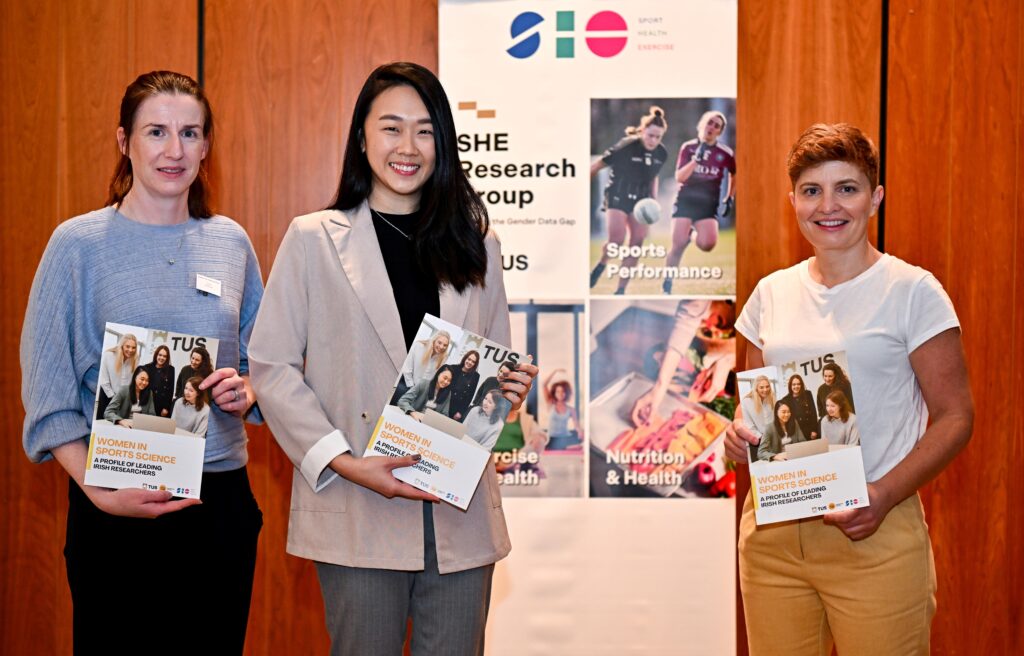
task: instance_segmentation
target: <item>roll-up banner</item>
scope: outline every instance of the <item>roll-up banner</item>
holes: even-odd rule
[[[508,419],[492,455],[513,543],[512,554],[496,567],[487,639],[488,654],[735,653],[735,474],[724,456],[722,433],[736,406],[734,318],[736,197],[735,119],[737,0],[603,1],[439,0],[439,70],[455,114],[462,165],[488,209],[492,227],[501,239],[515,350],[533,355],[542,372],[522,413]]]

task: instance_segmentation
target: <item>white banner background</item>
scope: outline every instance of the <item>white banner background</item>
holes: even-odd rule
[[[453,106],[464,161],[474,165],[545,165],[542,177],[491,176],[489,171],[470,170],[471,181],[484,197],[503,245],[506,287],[510,301],[587,299],[590,250],[590,117],[593,98],[734,98],[736,93],[736,0],[584,2],[464,1],[439,1],[439,49],[441,77]],[[487,654],[735,654],[735,507],[733,499],[504,498],[504,506],[513,543],[512,555],[497,565],[487,637]],[[606,58],[595,55],[587,45],[587,21],[601,10],[615,12],[626,22],[626,46],[619,54]],[[513,39],[512,21],[525,11],[539,14],[543,21]],[[536,35],[540,46],[526,58],[514,58],[505,50]],[[556,57],[558,37],[572,41],[573,57]],[[669,115],[669,129],[692,134],[693,125],[674,125]],[[585,381],[576,407],[591,397]],[[523,334],[516,334],[513,348],[523,349]],[[623,127],[640,119],[625,116]]]

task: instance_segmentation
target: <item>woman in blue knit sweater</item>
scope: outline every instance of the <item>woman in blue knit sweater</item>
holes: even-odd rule
[[[54,459],[69,473],[69,508],[65,556],[73,603],[75,653],[242,653],[262,516],[251,492],[245,468],[247,457],[243,420],[256,400],[248,381],[247,343],[263,291],[258,262],[244,230],[230,219],[212,214],[208,202],[205,164],[213,134],[213,119],[207,99],[193,80],[177,73],[159,71],[142,75],[127,87],[121,106],[117,140],[120,155],[105,208],[68,220],[56,228],[38,267],[30,295],[21,342],[22,395],[26,413],[23,436],[24,450],[34,463]],[[218,367],[200,383],[211,399],[201,500],[175,500],[169,491],[101,488],[84,484],[84,473],[106,321],[219,339]],[[199,275],[217,280],[220,293],[203,293],[196,287]],[[186,612],[189,631],[168,630],[168,616],[180,617]],[[128,631],[129,640],[111,633],[111,618]],[[200,557],[184,557],[197,545],[202,545]]]

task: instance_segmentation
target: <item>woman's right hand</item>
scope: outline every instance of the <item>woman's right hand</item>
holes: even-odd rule
[[[417,421],[422,423],[425,414],[417,411],[409,411],[408,416]]]
[[[116,422],[116,425],[124,427],[131,429],[133,428],[133,422],[128,419],[123,419]]]
[[[741,417],[737,417],[726,429],[725,445],[726,451],[726,455],[735,462],[744,463],[749,462],[749,446],[756,446],[760,443],[760,438],[746,426]]]
[[[116,516],[142,518],[153,518],[202,503],[199,499],[186,499],[172,500],[172,494],[167,491],[148,490],[129,488],[116,490],[88,485],[82,485],[83,490],[95,506],[104,512]]]
[[[438,498],[395,478],[393,470],[402,467],[414,466],[422,457],[418,454],[400,457],[374,456],[358,458],[349,453],[344,453],[334,458],[330,464],[331,469],[347,480],[367,488],[387,498],[401,497],[416,500],[439,502]]]

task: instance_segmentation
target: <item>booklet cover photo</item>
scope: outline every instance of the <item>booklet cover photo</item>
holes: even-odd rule
[[[462,509],[468,507],[511,408],[511,402],[500,393],[499,386],[503,376],[516,368],[522,357],[511,349],[429,314],[424,318],[390,397],[379,418],[366,451],[366,455],[401,456],[418,453],[423,457],[416,465],[394,470],[397,478]]]
[[[762,524],[821,515],[830,512],[869,505],[852,384],[845,352],[834,352],[795,362],[740,372],[737,376],[743,422],[760,440],[749,448],[751,483],[757,523]]]
[[[199,498],[208,422],[212,404],[208,391],[199,388],[201,381],[214,371],[219,340],[168,331],[108,322],[105,326],[104,342],[99,371],[96,400],[85,473],[85,484],[111,488],[137,488],[169,491],[176,497]]]

